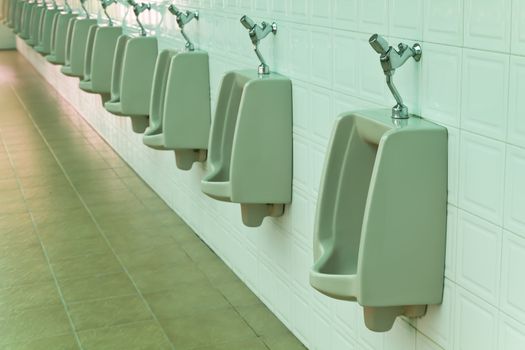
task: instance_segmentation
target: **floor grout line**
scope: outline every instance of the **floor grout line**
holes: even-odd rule
[[[121,266],[124,272],[130,280],[141,300],[152,316],[153,319],[160,328],[165,339],[173,350],[177,350],[169,338],[156,315],[147,302],[130,273],[121,260],[112,246],[109,240],[93,214],[85,202],[77,189],[50,145],[46,140],[44,135],[38,126],[30,112],[15,89],[12,89],[14,93],[27,113],[34,126],[38,132],[54,158],[57,162],[60,169],[61,169],[70,185],[71,186],[96,226],[98,231]],[[72,324],[74,333],[81,350],[84,349],[83,348],[67,308],[67,304],[64,304],[66,308],[66,312]],[[58,287],[58,282],[53,273],[53,275]],[[49,265],[49,259],[47,260]],[[42,247],[44,249],[43,244]]]

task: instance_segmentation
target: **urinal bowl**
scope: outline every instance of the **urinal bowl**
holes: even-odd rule
[[[122,27],[116,27],[108,26],[106,27],[99,27],[95,32],[91,51],[88,47],[86,51],[86,61],[84,79],[80,81],[79,85],[82,90],[89,92],[101,94],[104,101],[109,98],[111,90],[111,77],[113,65],[113,61],[118,39],[122,34]]]
[[[83,77],[84,73],[85,57],[86,47],[88,47],[88,37],[91,26],[98,24],[96,19],[83,18],[81,19],[76,19],[73,23],[72,31],[70,39],[69,50],[66,48],[66,60],[65,65],[61,68],[61,72],[68,76],[79,77]]]
[[[279,216],[283,213],[284,205],[291,202],[292,164],[292,95],[291,80],[276,73],[262,76],[252,71],[235,71],[225,75],[222,81],[215,116],[212,125],[208,155],[208,172],[201,182],[201,190],[212,198],[241,204],[241,211],[244,224],[251,227],[261,225],[265,216]]]
[[[19,34],[19,38],[26,40],[30,37],[31,23],[31,19],[33,11],[33,9],[37,6],[36,2],[30,2],[32,3],[27,2],[29,3],[25,3],[25,8],[24,8],[22,16],[23,16],[21,30]]]
[[[26,41],[27,45],[33,46],[38,45],[39,41],[41,29],[41,25],[43,24],[43,20],[46,8],[42,4],[38,4],[33,7],[31,14],[30,22],[29,37]]]
[[[321,293],[336,299],[356,301],[364,307],[365,324],[373,331],[385,331],[391,328],[397,316],[419,317],[425,315],[427,304],[440,304],[442,299],[445,249],[447,187],[447,129],[416,117],[395,124],[387,110],[350,113],[338,118],[329,146],[320,189],[314,232],[314,265],[310,274],[310,284]]]
[[[208,53],[202,51],[178,52],[171,50],[164,50],[159,54],[156,64],[152,90],[149,126],[144,132],[143,143],[148,147],[159,150],[171,150],[175,152],[177,168],[184,170],[190,170],[194,162],[202,162],[206,161],[210,127],[211,121],[210,102],[209,65]]]
[[[64,65],[66,57],[65,58],[68,30],[70,20],[76,17],[78,15],[71,13],[66,13],[62,12],[56,19],[56,27],[53,41],[51,47],[51,52],[47,57],[46,55],[46,60],[53,64],[57,64]]]
[[[60,9],[46,9],[44,17],[42,27],[42,31],[40,37],[40,42],[33,48],[38,52],[44,55],[50,54],[51,49],[51,45],[52,37],[54,33],[54,29],[56,29],[56,23],[55,19],[60,13]]]
[[[111,99],[104,104],[105,109],[112,114],[131,117],[132,127],[133,131],[139,133],[143,133],[149,124],[148,118],[150,107],[150,101],[153,77],[156,60],[158,53],[158,47],[157,38],[153,37],[138,37],[130,38],[122,34],[118,40],[114,58],[111,87]]]

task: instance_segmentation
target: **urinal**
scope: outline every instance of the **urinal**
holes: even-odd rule
[[[111,91],[111,77],[113,65],[113,61],[118,39],[122,34],[122,27],[118,26],[97,27],[93,38],[92,45],[86,49],[86,53],[84,71],[84,78],[80,81],[79,85],[82,90],[89,92],[98,93],[104,96],[105,100]]]
[[[397,316],[419,317],[425,315],[427,304],[441,304],[443,290],[446,229],[447,178],[447,132],[445,128],[417,117],[400,120],[391,119],[391,110],[347,113],[337,120],[326,158],[319,196],[314,233],[314,264],[310,274],[310,284],[321,293],[336,299],[356,301],[363,306],[366,327],[375,331],[386,331],[391,328]]]
[[[8,11],[7,21],[6,23],[9,28],[14,28],[14,24],[16,9],[16,7],[18,0],[6,0],[9,2]]]
[[[31,20],[33,9],[37,6],[37,2],[26,2],[22,12],[22,23],[19,35],[20,38],[26,40],[29,38],[30,34],[31,24]]]
[[[14,12],[13,25],[13,31],[15,34],[19,33],[21,28],[22,10],[24,6],[25,0],[17,0],[15,4]]]
[[[82,19],[77,19],[73,22],[69,21],[72,26],[71,36],[66,40],[70,40],[69,45],[69,49],[66,45],[66,59],[65,64],[61,69],[62,73],[68,76],[79,77],[83,77],[84,73],[85,56],[86,48],[89,45],[88,40],[88,36],[92,26],[97,26],[97,20],[89,18],[80,18]]]
[[[78,15],[73,13],[67,12],[61,12],[60,15],[56,17],[56,29],[55,29],[51,47],[51,52],[45,59],[51,63],[63,65],[65,64],[66,52],[67,40],[69,29],[70,20],[75,18]],[[71,25],[71,30],[73,27]]]
[[[30,26],[29,38],[25,41],[28,45],[33,46],[38,45],[40,38],[41,28],[43,23],[44,15],[46,10],[46,6],[40,2],[34,7],[31,13]]]
[[[148,118],[150,107],[150,101],[153,77],[156,60],[158,53],[158,47],[157,38],[143,36],[131,38],[125,35],[121,35],[118,40],[113,63],[113,67],[111,87],[111,99],[104,104],[106,110],[111,113],[120,116],[127,116],[131,117],[133,131],[139,133],[143,133],[149,124]]]
[[[208,171],[201,183],[202,192],[215,199],[241,204],[241,211],[244,224],[251,227],[260,226],[265,216],[281,216],[284,210],[284,205],[291,202],[292,166],[292,85],[288,78],[275,73],[260,75],[255,70],[229,72],[223,77],[211,132],[208,155]]]
[[[50,54],[51,49],[51,42],[53,33],[56,28],[56,24],[55,17],[60,14],[60,10],[57,8],[47,8],[44,15],[43,19],[43,23],[41,28],[40,39],[39,43],[34,47],[36,51],[44,55]]]
[[[152,148],[160,150],[175,150],[177,168],[188,171],[196,161],[202,162],[206,160],[211,119],[209,69],[208,53],[201,51],[194,51],[178,52],[170,50],[165,50],[160,53],[156,64],[151,99],[149,126],[144,132],[143,143]]]

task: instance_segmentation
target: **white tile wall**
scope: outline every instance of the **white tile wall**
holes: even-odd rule
[[[143,177],[245,281],[308,348],[320,350],[466,350],[525,350],[525,127],[525,56],[525,20],[525,1],[517,0],[174,0],[180,7],[200,9],[201,20],[186,27],[199,48],[210,51],[212,105],[217,95],[220,78],[227,70],[257,66],[246,31],[237,21],[244,12],[257,20],[277,20],[279,27],[278,34],[265,40],[261,45],[272,69],[292,78],[294,86],[294,186],[293,201],[282,218],[267,220],[260,229],[248,229],[242,225],[238,206],[210,200],[200,192],[199,182],[206,168],[198,164],[189,172],[181,172],[174,167],[173,155],[150,150],[143,146],[140,135],[132,134],[128,120],[110,115],[103,110],[98,99],[77,89],[78,80],[65,77],[23,44],[19,49],[32,63],[84,116]],[[367,45],[368,37],[375,32],[385,35],[393,45],[401,40],[411,44],[416,40],[422,43],[423,57],[419,65],[411,60],[395,74],[395,81],[411,110],[449,129],[449,197],[446,272],[443,305],[429,307],[427,315],[416,321],[397,320],[393,330],[386,334],[371,333],[363,324],[362,308],[354,303],[333,300],[318,293],[309,286],[308,273],[312,260],[312,236],[317,194],[324,157],[334,120],[340,113],[363,108],[390,107],[395,103],[385,85],[377,54]],[[161,47],[183,47],[173,16],[154,11],[143,16],[148,28],[161,36]],[[110,10],[118,20],[128,12],[121,4]],[[132,13],[125,19],[131,32],[135,23]],[[89,6],[95,13],[99,6],[92,0]],[[162,10],[168,2],[159,2],[155,8]]]

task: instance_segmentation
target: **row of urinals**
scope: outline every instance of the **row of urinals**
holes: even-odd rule
[[[133,37],[123,34],[121,27],[99,26],[96,20],[45,8],[19,0],[10,0],[20,7],[20,20],[13,23],[15,31],[53,64],[62,64],[62,73],[80,78],[79,86],[84,91],[101,94],[105,109],[114,115],[130,117],[134,133],[143,133],[143,143],[154,149],[175,151],[178,168],[188,170],[196,162],[207,162],[207,172],[201,183],[202,191],[215,199],[241,204],[243,222],[249,226],[259,226],[265,216],[281,216],[285,205],[291,202],[292,168],[292,88],[290,79],[275,73],[260,75],[257,71],[241,70],[227,73],[222,79],[213,124],[210,109],[209,57],[206,52],[165,50],[159,53],[156,37]],[[310,284],[320,292],[336,299],[357,301],[363,305],[366,325],[373,330],[382,332],[391,328],[397,316],[419,317],[424,315],[428,304],[439,304],[442,300],[446,222],[447,142],[446,129],[420,118],[412,117],[406,120],[393,122],[387,110],[347,112],[337,120],[328,149],[319,196],[314,234],[314,266],[310,274]]]

